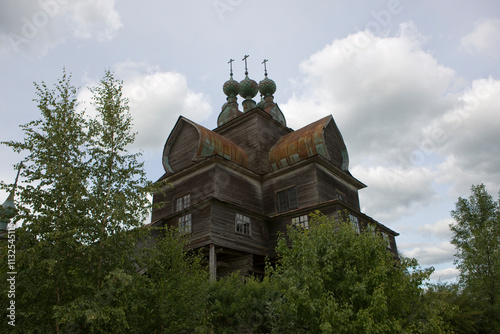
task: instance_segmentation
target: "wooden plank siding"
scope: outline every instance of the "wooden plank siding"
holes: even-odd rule
[[[278,141],[281,136],[290,132],[292,130],[277,122],[268,114],[257,108],[224,125],[213,131],[226,137],[246,151],[248,158],[249,164],[248,168],[258,174],[264,174],[270,172],[271,169],[268,160],[269,149]],[[243,121],[245,126],[240,126]]]
[[[213,179],[209,181],[214,183],[214,196],[221,200],[244,208],[262,214],[262,196],[260,180],[259,178],[250,177],[247,175],[238,172],[228,166],[220,164],[217,164],[215,168],[215,173]]]
[[[189,175],[181,180],[172,180],[172,186],[167,185],[163,187],[160,192],[155,193],[153,199],[154,203],[164,203],[160,208],[153,207],[152,218],[152,222],[163,218],[175,212],[175,200],[190,193],[191,205],[195,205],[200,202],[214,195],[214,190],[215,190],[213,181],[215,174],[215,165],[212,165]]]
[[[357,190],[353,186],[349,186],[345,181],[343,181],[331,173],[326,169],[320,166],[316,166],[315,173],[317,178],[318,192],[318,203],[324,202],[335,199],[339,198],[338,194],[344,197],[344,201],[358,210],[360,210],[359,198]]]
[[[262,255],[267,255],[269,251],[268,244],[269,234],[267,218],[255,214],[224,202],[216,201],[212,201],[212,220],[211,239],[213,243],[219,246],[239,251]],[[237,213],[246,216],[250,218],[250,234],[246,235],[237,233],[235,227],[235,219]]]
[[[328,124],[324,132],[324,139],[326,144],[326,148],[328,153],[328,158],[332,164],[342,169],[344,162],[344,158],[348,160],[347,151],[346,147],[340,132],[337,127],[333,119],[328,123]],[[344,157],[342,151],[345,151]],[[348,162],[345,164],[348,165]]]
[[[211,207],[208,200],[195,206],[192,206],[170,215],[162,220],[161,226],[166,226],[176,228],[178,227],[179,218],[187,214],[191,214],[191,222],[190,247],[194,249],[206,245],[210,243],[210,233],[211,229],[210,225],[211,215]]]
[[[264,213],[267,215],[274,215],[278,213],[277,202],[277,192],[293,187],[296,187],[297,191],[298,208],[313,205],[318,203],[317,182],[314,171],[314,166],[310,164],[301,164],[300,168],[288,168],[272,174],[276,175],[266,180],[263,183],[263,202]]]
[[[199,138],[199,134],[195,127],[187,123],[183,123],[183,125],[181,129],[175,133],[176,137],[173,141],[172,146],[168,155],[169,159],[169,163],[174,172],[177,172],[187,167],[193,163],[198,146]]]

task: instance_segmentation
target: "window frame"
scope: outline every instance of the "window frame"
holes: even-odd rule
[[[298,200],[297,187],[293,186],[276,192],[275,196],[276,200],[276,208],[278,213],[286,212],[292,210],[299,208],[298,204]]]
[[[191,206],[191,200],[190,195],[189,193],[185,195],[177,198],[175,200],[175,206],[174,208],[175,212],[179,212]]]
[[[349,214],[349,220],[356,233],[359,234],[361,233],[361,230],[359,221],[358,217],[350,213]]]
[[[291,218],[291,225],[298,228],[309,229],[309,216],[307,215],[302,215]]]
[[[250,217],[247,216],[239,213],[235,213],[235,233],[241,235],[245,235],[250,236],[251,234],[251,221]]]
[[[191,234],[192,232],[192,215],[193,214],[190,213],[183,215],[178,218],[178,229],[180,234],[182,235]]]

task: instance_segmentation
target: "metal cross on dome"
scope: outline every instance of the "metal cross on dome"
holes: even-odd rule
[[[265,76],[269,75],[267,73],[267,69],[266,64],[268,61],[268,59],[264,59],[262,62],[263,65],[264,63],[265,75]]]
[[[234,59],[230,59],[228,63],[230,64],[230,76],[233,76],[232,62],[234,62]]]
[[[247,59],[249,56],[250,55],[245,55],[243,59],[241,60],[244,61],[245,61],[245,75],[248,75],[247,63]]]

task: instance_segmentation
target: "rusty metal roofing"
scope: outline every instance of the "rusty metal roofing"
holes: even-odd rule
[[[179,145],[176,147],[183,147],[184,152],[175,153],[192,157],[191,164],[196,158],[207,157],[215,155],[219,155],[227,159],[248,168],[248,157],[246,152],[236,144],[230,140],[200,125],[193,122],[186,118],[181,116],[175,125],[166,142],[163,153],[163,165],[166,172],[174,173],[171,165],[170,158],[171,150],[174,145],[179,139],[181,133],[185,131],[185,126],[189,126],[195,129],[198,135],[197,138],[192,138],[188,140],[194,140],[193,145]]]
[[[269,161],[273,170],[279,169],[317,154],[328,157],[324,136],[324,130],[329,123],[333,118],[329,115],[300,129],[285,135],[272,147],[269,153]]]
[[[240,147],[230,140],[212,131],[207,129],[200,125],[193,123],[193,124],[197,129],[200,135],[199,148],[198,147],[197,157],[206,157],[214,155],[219,155],[240,165],[247,167],[248,165],[248,157],[246,152]]]

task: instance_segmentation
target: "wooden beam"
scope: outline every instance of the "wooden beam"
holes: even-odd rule
[[[211,281],[215,281],[217,276],[217,262],[215,250],[215,246],[214,244],[210,244],[209,247],[209,269],[210,279]]]

